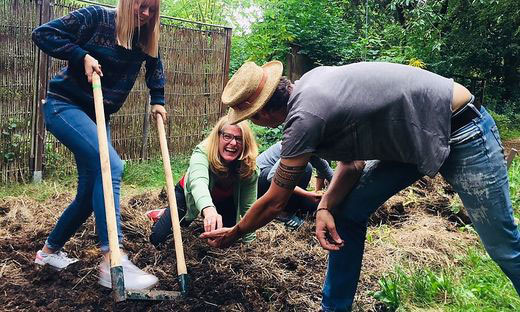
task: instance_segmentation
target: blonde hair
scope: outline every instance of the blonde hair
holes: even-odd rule
[[[242,152],[238,159],[240,162],[239,175],[242,180],[250,177],[256,172],[256,158],[258,155],[258,147],[253,133],[247,121],[243,121],[236,124],[241,130],[243,140],[242,147]],[[230,174],[230,168],[223,162],[219,152],[220,131],[226,126],[230,124],[226,115],[218,121],[207,138],[202,142],[203,146],[206,150],[210,167],[214,173],[220,176],[228,177]]]
[[[146,0],[119,0],[116,9],[116,33],[117,43],[121,46],[127,49],[131,49],[134,36],[134,30],[137,26],[137,30],[139,38],[139,43],[145,53],[155,58],[158,57],[159,31],[160,25],[160,0],[152,0],[155,5],[155,11],[147,24],[142,27],[136,22],[134,6],[137,2],[139,4]]]

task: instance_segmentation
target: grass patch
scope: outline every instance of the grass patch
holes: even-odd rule
[[[461,256],[457,257],[456,266],[448,268],[428,267],[423,268],[411,267],[405,263],[399,266],[379,280],[380,290],[371,295],[386,306],[391,311],[410,311],[427,309],[458,312],[467,311],[520,311],[520,300],[510,281],[496,264],[487,254],[480,244],[477,248],[473,247],[469,248]],[[510,190],[514,210],[517,217],[520,212],[520,159],[516,158],[509,170]],[[474,229],[469,226],[461,229]],[[474,233],[476,238],[477,234],[473,231],[469,231]]]
[[[381,302],[391,311],[410,311],[427,309],[458,312],[467,311],[520,311],[520,300],[510,281],[490,258],[482,248],[470,248],[464,256],[460,257],[457,267],[447,268],[416,268],[396,267],[393,272],[383,277],[379,282],[380,290],[372,294],[375,298]]]
[[[166,185],[163,163],[161,159],[157,159],[153,160],[136,162],[126,162],[123,177],[123,185],[147,189],[159,188]],[[175,184],[180,179],[187,169],[189,162],[189,158],[185,157],[173,157],[171,160],[171,167]]]
[[[39,202],[44,202],[54,195],[63,193],[69,190],[73,191],[76,186],[76,181],[74,177],[70,177],[62,180],[52,180],[54,179],[45,180],[41,183],[13,183],[0,186],[0,198],[15,197],[29,197]]]
[[[74,168],[74,172],[70,174],[62,174],[49,176],[40,183],[11,183],[0,186],[0,198],[26,196],[34,199],[39,202],[45,201],[54,195],[62,193],[66,191],[74,192],[77,185],[77,174]],[[122,185],[123,189],[132,188],[141,191],[160,188],[166,185],[163,164],[162,160],[149,160],[151,161],[131,162],[125,162],[125,166]],[[182,177],[188,166],[190,160],[186,157],[175,157],[171,159],[171,166],[175,183]]]

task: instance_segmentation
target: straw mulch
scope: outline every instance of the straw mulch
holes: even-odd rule
[[[201,221],[196,221],[183,231],[184,248],[191,284],[189,297],[172,302],[134,302],[113,303],[110,292],[97,284],[97,265],[101,257],[95,246],[95,230],[92,217],[65,246],[67,253],[82,260],[62,272],[38,267],[33,263],[35,252],[41,247],[60,213],[73,198],[73,193],[56,191],[52,199],[42,203],[23,196],[0,199],[0,302],[3,311],[103,311],[107,310],[130,311],[319,311],[321,289],[326,269],[327,253],[322,250],[314,236],[314,221],[309,217],[302,228],[295,232],[287,230],[281,223],[273,222],[257,232],[257,240],[250,244],[238,244],[226,251],[208,247],[198,236],[201,232]],[[449,220],[449,188],[439,180],[425,179],[391,199],[372,218],[357,299],[357,311],[378,311],[380,307],[369,294],[378,289],[377,280],[399,263],[445,267],[455,265],[454,256],[476,241],[473,236],[456,231],[456,223]],[[135,264],[160,278],[159,290],[177,290],[175,254],[171,243],[157,251],[148,241],[151,224],[143,214],[147,210],[165,206],[164,199],[158,191],[122,199],[124,245]]]

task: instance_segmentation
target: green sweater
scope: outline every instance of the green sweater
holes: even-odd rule
[[[186,200],[187,212],[185,217],[187,221],[192,221],[200,215],[203,208],[210,206],[214,206],[210,193],[214,186],[217,177],[210,169],[207,155],[203,146],[200,143],[194,150],[190,159],[189,167],[185,176],[184,192]],[[258,167],[254,174],[250,177],[246,179],[239,179],[238,183],[234,183],[233,199],[237,209],[237,224],[247,212],[257,198],[257,186],[259,171]],[[256,237],[255,232],[244,235],[243,242],[252,242]]]

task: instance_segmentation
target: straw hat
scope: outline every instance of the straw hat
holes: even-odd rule
[[[252,62],[247,62],[243,64],[227,83],[223,91],[221,98],[223,104],[229,107],[228,119],[231,124],[235,124],[250,117],[260,110],[272,96],[278,85],[283,71],[283,66],[281,62],[277,61],[272,61],[265,64],[261,67]]]

